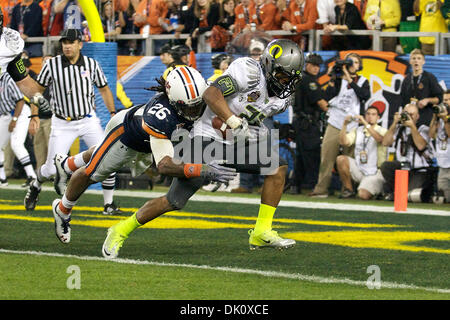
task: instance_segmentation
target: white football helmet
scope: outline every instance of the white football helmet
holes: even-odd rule
[[[206,107],[205,103],[203,100],[202,96],[207,87],[206,81],[198,71],[191,67],[181,66],[174,69],[168,74],[165,85],[167,95],[171,104],[177,111],[180,116],[190,121],[194,121],[201,117]]]

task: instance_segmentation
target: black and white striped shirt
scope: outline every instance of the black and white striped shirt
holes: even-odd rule
[[[50,87],[51,101],[51,105],[53,110],[56,115],[61,117],[75,119],[85,116],[95,110],[94,84],[99,88],[105,87],[108,84],[106,78],[98,62],[94,59],[81,55],[75,64],[70,64],[69,60],[63,55],[60,55],[50,59],[46,62],[37,78],[38,83],[45,87]]]
[[[12,79],[8,73],[3,73],[0,77],[0,115],[11,113],[11,111],[15,109],[16,103],[24,98],[22,93],[16,84]]]

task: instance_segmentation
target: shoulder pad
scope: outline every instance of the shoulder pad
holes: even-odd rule
[[[16,55],[22,53],[24,46],[24,41],[21,37],[19,32],[15,30],[8,28],[4,27],[3,30],[2,36],[4,37],[6,46]]]

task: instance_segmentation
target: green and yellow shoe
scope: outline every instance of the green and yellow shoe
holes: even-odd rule
[[[113,226],[108,229],[107,236],[104,242],[102,249],[102,253],[105,258],[109,259],[113,259],[117,258],[120,249],[123,245],[124,242],[128,237],[122,234],[117,231],[117,225]]]
[[[294,246],[297,243],[292,239],[285,239],[279,236],[277,232],[272,230],[267,230],[259,234],[254,234],[254,230],[250,229],[248,233],[250,237],[249,238],[249,242],[250,250],[254,250],[262,248],[267,248],[286,249]]]

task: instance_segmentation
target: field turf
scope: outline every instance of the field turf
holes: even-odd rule
[[[101,214],[103,202],[101,194],[84,194],[73,214],[72,221],[72,242],[67,245],[60,244],[55,235],[50,205],[56,194],[50,191],[42,191],[37,209],[32,212],[25,211],[23,205],[24,189],[0,188],[0,300],[62,299],[67,300],[117,299],[128,300],[154,299],[159,300],[294,300],[354,299],[371,300],[450,299],[450,216],[446,215],[450,209],[445,206],[415,205],[411,209],[424,210],[424,214],[400,214],[392,212],[392,203],[380,202],[344,201],[333,198],[314,202],[319,206],[280,206],[275,216],[274,227],[280,234],[298,240],[294,248],[282,251],[268,249],[253,251],[248,250],[248,231],[254,224],[258,209],[258,195],[238,197],[225,193],[199,193],[205,195],[224,196],[222,201],[190,201],[182,211],[168,213],[134,232],[124,244],[117,261],[107,261],[101,255],[101,247],[106,235],[107,228],[130,215],[148,199],[132,192],[115,198],[125,212],[125,216],[105,216]],[[285,196],[283,200],[311,201],[304,197]],[[359,205],[358,210],[343,210],[343,204]],[[75,282],[73,270],[79,270]],[[379,278],[374,278],[374,270],[378,270]],[[79,283],[79,288],[73,288],[73,283]],[[430,209],[439,210],[437,216]]]

